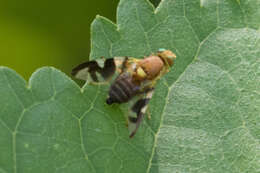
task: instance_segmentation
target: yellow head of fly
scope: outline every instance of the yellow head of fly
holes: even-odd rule
[[[172,51],[161,48],[161,49],[158,50],[157,55],[163,60],[165,64],[168,68],[172,66],[173,66],[174,62],[176,58],[176,56]]]

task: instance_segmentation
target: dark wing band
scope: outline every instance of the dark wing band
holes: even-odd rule
[[[107,81],[106,80],[108,79],[115,73],[116,69],[116,65],[114,61],[114,58],[108,58],[110,59],[106,59],[103,67],[100,67],[97,61],[90,61],[83,63],[79,65],[74,68],[73,69],[71,74],[75,77],[82,80],[87,80],[89,75],[94,82],[102,82],[99,76],[102,76],[103,80]],[[103,61],[105,60],[100,59],[99,61]]]
[[[128,115],[128,120],[129,124],[128,124],[130,135],[129,137],[132,138],[136,133],[142,121],[147,109],[149,102],[152,97],[154,90],[155,89],[151,89],[147,91],[144,98],[139,99],[132,107],[130,111],[132,111],[133,112]],[[132,115],[135,114],[137,115]]]

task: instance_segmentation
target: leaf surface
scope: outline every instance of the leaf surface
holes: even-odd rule
[[[233,173],[245,172],[256,173],[260,171],[260,67],[259,1],[229,1],[225,0],[211,1],[202,1],[163,0],[156,10],[147,0],[121,0],[118,9],[116,25],[103,17],[97,16],[92,25],[91,58],[121,56],[126,56],[142,57],[156,51],[160,48],[170,49],[177,54],[177,60],[172,70],[157,84],[154,96],[149,107],[152,116],[152,120],[145,120],[134,139],[129,139],[124,117],[124,109],[118,105],[108,106],[105,103],[108,87],[104,85],[86,85],[81,89],[73,81],[60,71],[49,67],[41,68],[32,75],[28,84],[12,70],[5,67],[0,67],[0,173],[12,172],[23,173],[45,172],[67,173],[93,172],[154,173],[192,172]]]

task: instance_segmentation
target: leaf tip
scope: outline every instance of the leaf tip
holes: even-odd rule
[[[102,16],[98,14],[97,14],[95,18],[96,19],[102,18]]]

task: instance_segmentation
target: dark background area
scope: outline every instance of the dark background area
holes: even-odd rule
[[[70,73],[72,67],[88,59],[90,48],[90,26],[96,15],[101,15],[106,17],[116,23],[116,10],[119,0],[102,0],[88,1],[84,0],[64,1],[41,0],[37,1],[33,0],[2,0],[0,3],[0,66],[7,66],[15,70],[26,79],[30,77],[33,71],[42,66],[53,66],[68,74]],[[155,5],[159,4],[159,0],[152,0]]]

